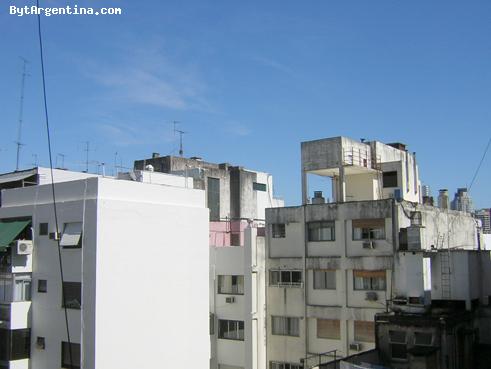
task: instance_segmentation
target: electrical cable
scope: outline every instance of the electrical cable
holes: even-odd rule
[[[55,226],[55,239],[57,242],[58,255],[61,281],[62,285],[62,296],[64,311],[66,329],[69,352],[70,367],[74,367],[73,362],[72,348],[70,334],[66,298],[63,267],[59,231],[58,215],[57,211],[55,187],[54,181],[53,166],[51,142],[48,109],[46,89],[45,73],[43,49],[41,25],[41,19],[40,12],[37,12],[39,48],[40,48],[40,58],[42,79],[43,99],[44,105],[45,123],[47,135],[48,150],[49,156],[52,195]],[[39,9],[39,0],[36,0],[36,5]]]
[[[488,142],[483,155],[478,166],[474,175],[471,181],[471,182],[468,190],[469,194],[472,187],[480,169],[482,164],[484,161],[486,155],[491,143],[491,137],[488,141]]]

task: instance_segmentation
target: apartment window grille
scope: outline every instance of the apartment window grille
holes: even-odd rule
[[[263,192],[267,191],[267,185],[263,183],[253,182],[253,190],[258,191],[263,191]]]
[[[210,210],[210,221],[220,221],[220,178],[207,177],[207,203]]]
[[[383,172],[383,180],[382,180],[384,189],[385,188],[389,188],[398,187],[398,175],[397,171],[389,171],[387,172]]]
[[[340,340],[340,321],[331,319],[317,319],[317,337],[327,339],[333,339]]]
[[[375,325],[373,321],[354,321],[354,337],[356,341],[362,342],[366,342],[371,343],[375,342]]]
[[[336,270],[313,270],[313,285],[314,289],[319,289],[336,290]]]
[[[389,331],[389,340],[390,344],[391,356],[394,359],[407,359],[406,331]]]
[[[289,287],[302,287],[302,272],[295,270],[270,270],[270,286]]]
[[[219,338],[224,339],[234,340],[238,340],[243,341],[244,339],[244,321],[230,320],[219,320]]]
[[[364,270],[353,270],[354,290],[372,290],[376,291],[378,290],[382,291],[386,290],[386,274],[385,270],[370,271]]]
[[[312,242],[327,241],[335,241],[335,221],[319,221],[317,222],[308,222],[308,241]]]
[[[300,319],[295,317],[272,316],[272,335],[295,336],[299,337],[299,325]]]
[[[303,365],[299,364],[288,363],[282,362],[276,362],[272,361],[271,360],[269,369],[303,369]]]
[[[71,309],[81,309],[82,304],[81,291],[81,282],[63,282],[63,289],[62,294],[65,294],[65,298],[62,301],[62,306]]]
[[[62,344],[61,357],[61,367],[64,369],[80,369],[81,356],[80,353],[80,343],[70,343],[62,341],[61,346]],[[70,353],[70,347],[71,349],[71,356]]]
[[[382,219],[360,219],[352,220],[352,224],[353,232],[352,236],[353,240],[376,240],[385,239],[385,219],[381,218]]]
[[[414,345],[425,346],[431,346],[432,344],[433,337],[432,333],[428,332],[416,332],[414,333],[415,341]]]
[[[63,233],[60,242],[60,246],[64,248],[81,248],[82,234],[82,222],[74,222],[70,223],[65,223],[63,229]]]
[[[276,224],[272,224],[271,226],[272,232],[272,238],[285,238],[286,236],[286,228],[285,224],[281,224],[280,223]]]
[[[240,275],[218,275],[218,294],[227,294],[244,295],[244,276]]]
[[[39,235],[42,236],[47,236],[48,234],[48,223],[39,223]]]

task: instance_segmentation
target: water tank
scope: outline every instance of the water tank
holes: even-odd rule
[[[150,172],[154,172],[154,168],[153,165],[149,164],[145,166],[145,170]]]

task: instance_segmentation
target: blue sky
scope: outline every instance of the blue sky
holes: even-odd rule
[[[215,1],[41,0],[44,6],[117,6],[123,9],[123,16],[59,16],[43,17],[48,98],[55,156],[65,154],[65,166],[75,170],[84,169],[84,141],[91,141],[90,160],[107,163],[107,171],[111,173],[115,157],[127,167],[131,167],[133,160],[148,157],[154,152],[177,154],[178,143],[172,131],[172,121],[181,121],[180,129],[189,132],[184,136],[185,156],[198,155],[211,162],[226,162],[273,173],[277,191],[291,206],[300,203],[300,141],[340,135],[390,142],[397,141],[408,143],[410,151],[417,151],[423,183],[430,184],[434,196],[439,188],[455,189],[469,184],[491,134],[491,5],[490,1],[397,1],[393,0],[361,1]],[[21,56],[30,60],[25,96],[22,167],[31,167],[37,154],[39,164],[48,165],[42,105],[39,53],[35,16],[16,17],[8,14],[8,5],[33,5],[34,1],[4,0],[0,10],[1,72],[0,107],[3,132],[0,138],[0,172],[15,170],[15,146],[20,94]],[[491,156],[489,152],[471,191],[477,207],[491,207]],[[89,170],[98,170],[94,162]]]

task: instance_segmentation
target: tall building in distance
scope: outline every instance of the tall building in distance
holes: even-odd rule
[[[474,214],[474,215],[477,219],[481,220],[482,226],[482,232],[485,234],[491,234],[491,210],[490,208],[484,209],[476,210]]]
[[[457,191],[454,196],[454,200],[452,201],[451,206],[452,210],[462,211],[465,212],[472,213],[473,209],[472,200],[467,190],[467,188],[458,188]]]
[[[450,209],[450,202],[449,198],[448,191],[447,189],[441,189],[439,190],[438,203],[438,207],[443,210]]]
[[[425,197],[430,197],[431,195],[431,190],[429,185],[422,185],[421,188],[422,196]]]

